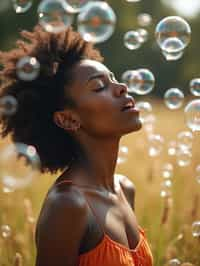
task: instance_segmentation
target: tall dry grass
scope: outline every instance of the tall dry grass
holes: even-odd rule
[[[173,111],[167,110],[163,105],[156,101],[150,101],[152,102],[157,121],[155,125],[154,132],[162,135],[166,139],[162,153],[157,157],[151,159],[148,155],[148,143],[147,136],[144,129],[134,134],[130,134],[122,139],[121,144],[129,147],[128,161],[123,164],[117,165],[116,173],[127,175],[133,182],[136,188],[135,211],[139,224],[145,229],[154,256],[155,266],[161,266],[166,265],[172,259],[176,258],[180,260],[183,266],[200,266],[200,239],[192,237],[192,223],[200,219],[200,187],[195,178],[195,168],[198,163],[200,164],[200,134],[195,132],[193,143],[193,156],[191,164],[186,167],[179,167],[176,161],[176,157],[167,155],[167,143],[171,140],[175,139],[178,132],[188,129],[184,122],[183,110]],[[55,179],[55,176],[44,175],[38,177],[31,185],[25,189],[16,191],[11,193],[6,193],[0,190],[0,226],[5,225],[9,225],[11,229],[6,238],[0,235],[0,266],[34,266],[35,254],[34,236],[35,224],[42,202],[49,187]],[[173,163],[174,169],[174,174],[172,180],[172,198],[161,198],[160,193],[162,178],[160,172],[162,164],[167,162]],[[6,145],[9,140],[0,142],[0,148]]]

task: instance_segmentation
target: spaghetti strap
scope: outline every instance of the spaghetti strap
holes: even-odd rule
[[[98,217],[94,209],[91,205],[91,204],[88,199],[85,193],[83,192],[86,201],[88,206],[92,213],[95,218],[95,219],[97,222],[97,223],[101,229],[104,235],[106,234],[103,226],[100,222]],[[81,187],[85,188],[83,187],[87,187],[89,186],[79,185],[75,183],[71,180],[64,180],[62,181],[61,181],[55,184],[56,186],[64,183],[71,184],[75,186],[81,188]]]

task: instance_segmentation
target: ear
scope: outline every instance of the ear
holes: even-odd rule
[[[53,119],[56,125],[59,127],[69,131],[77,131],[80,127],[80,121],[78,116],[71,110],[65,110],[61,111],[58,111],[53,114]]]

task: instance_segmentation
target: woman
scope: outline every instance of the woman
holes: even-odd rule
[[[9,94],[15,96],[18,102],[17,112],[12,116],[2,116],[1,121],[3,128],[2,133],[3,137],[10,133],[14,141],[34,145],[37,149],[41,159],[41,171],[54,173],[58,170],[62,170],[62,174],[58,177],[48,192],[38,219],[36,231],[36,241],[37,251],[36,266],[135,266],[152,266],[152,255],[143,229],[138,225],[134,212],[134,186],[130,180],[114,175],[120,138],[129,133],[139,130],[141,126],[138,112],[135,108],[135,103],[133,98],[127,94],[127,88],[125,84],[117,82],[112,72],[103,64],[101,55],[91,44],[86,42],[75,32],[70,28],[59,34],[46,33],[38,25],[33,32],[22,31],[22,36],[29,40],[26,42],[21,40],[17,42],[18,48],[6,53],[1,53],[1,60],[4,64],[4,69],[1,73],[2,85],[1,96]],[[40,74],[35,80],[27,82],[19,79],[16,75],[16,63],[22,56],[35,56],[41,65]]]

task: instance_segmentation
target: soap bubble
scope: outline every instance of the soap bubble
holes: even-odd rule
[[[191,149],[192,147],[193,136],[192,132],[188,131],[184,131],[180,132],[177,136],[177,140],[179,148],[184,149]]]
[[[197,166],[195,170],[196,170],[196,179],[199,184],[200,184],[200,164],[198,165]]]
[[[150,14],[144,13],[142,13],[138,15],[137,20],[138,24],[142,27],[145,27],[151,25],[152,21],[152,18]]]
[[[9,188],[13,190],[23,188],[30,185],[35,177],[39,174],[40,160],[35,148],[30,145],[26,145],[22,143],[14,143],[16,144],[11,144],[5,147],[1,152],[0,168],[1,170],[0,175],[0,179],[3,187]]]
[[[11,237],[12,233],[11,227],[8,225],[2,225],[1,228],[1,233],[2,237],[6,239],[10,237]]]
[[[163,149],[164,139],[161,135],[157,134],[152,134],[148,136],[149,148],[148,152],[149,156],[154,157],[159,156]]]
[[[193,131],[200,131],[200,99],[196,99],[189,102],[186,106],[184,110],[185,114],[186,123],[189,128]]]
[[[66,0],[67,4],[72,8],[72,12],[76,13],[77,12],[81,12],[83,9],[91,0]]]
[[[169,61],[174,61],[179,59],[183,56],[184,52],[182,49],[182,51],[174,52],[170,52],[170,53],[166,51],[162,50],[162,53],[166,60]]]
[[[58,33],[64,31],[68,26],[72,24],[73,20],[72,8],[67,4],[65,0],[43,0],[39,5],[37,10],[39,19],[39,23],[47,32]]]
[[[168,154],[169,156],[173,156],[176,155],[177,149],[177,142],[175,140],[171,140],[170,142],[169,140],[167,151],[168,149]]]
[[[166,163],[162,166],[161,175],[164,179],[167,179],[172,178],[173,174],[173,165],[170,163]]]
[[[25,56],[18,60],[17,64],[16,65],[16,73],[19,79],[26,81],[31,81],[37,78],[40,72],[40,64],[36,58],[35,57]]]
[[[78,30],[84,39],[89,42],[100,43],[105,41],[109,39],[113,33],[115,28],[116,20],[116,16],[113,10],[108,4],[109,3],[98,1],[91,1],[93,2],[89,2],[83,10],[78,16],[77,21]]]
[[[129,70],[125,71],[122,75],[121,80],[122,78],[122,82],[126,84],[128,88],[128,92],[131,93],[135,92],[135,91],[139,90],[140,85],[141,77],[137,70]]]
[[[17,102],[16,98],[10,95],[7,95],[0,98],[0,116],[3,115],[8,116],[12,115],[16,112],[17,108]]]
[[[200,221],[196,221],[192,223],[192,233],[193,237],[200,237]]]
[[[128,2],[132,3],[136,2],[140,2],[142,0],[125,0]]]
[[[151,114],[148,114],[145,118],[143,122],[143,127],[147,134],[153,134],[154,129],[154,125],[156,121],[156,119],[155,115]]]
[[[157,24],[155,32],[157,42],[161,49],[169,53],[178,52],[182,51],[189,44],[191,37],[191,30],[190,26],[185,20],[180,17],[176,16],[170,16],[163,19]]]
[[[138,31],[129,31],[125,33],[124,38],[124,44],[127,48],[131,50],[135,50],[141,47],[140,35]]]
[[[190,86],[189,84],[190,88],[190,92],[195,96],[200,96],[200,78],[195,78],[197,79],[192,79],[190,82]]]
[[[148,39],[148,31],[146,29],[140,28],[136,30],[138,31],[136,32],[138,32],[140,36],[139,41],[142,43],[146,42]]]
[[[134,92],[139,95],[145,95],[149,93],[153,90],[155,83],[155,79],[153,74],[150,70],[146,69],[140,69],[138,70],[139,76],[142,78],[139,81],[139,86],[135,88]]]
[[[177,109],[181,107],[183,103],[184,95],[182,91],[180,89],[176,88],[173,88],[169,89],[165,92],[164,97],[164,101],[166,105],[169,109]]]
[[[167,197],[171,197],[172,192],[171,191],[172,184],[171,180],[167,179],[169,180],[166,180],[161,183],[161,187],[160,196],[164,198]]]
[[[176,155],[177,163],[180,167],[184,167],[188,166],[191,162],[192,154],[190,150],[188,149],[183,149],[179,148],[177,151]]]
[[[177,266],[181,265],[181,263],[179,259],[175,258],[170,260],[169,261],[167,265],[168,266]]]
[[[30,9],[32,5],[32,0],[12,0],[12,2],[14,9],[16,13],[24,13]]]
[[[152,111],[152,105],[148,102],[143,101],[139,101],[137,102],[136,102],[135,106],[140,112],[140,118],[143,124],[145,122],[148,116]]]
[[[127,161],[128,151],[128,147],[124,145],[122,146],[120,146],[119,149],[117,161],[117,164],[121,164],[126,162]]]

